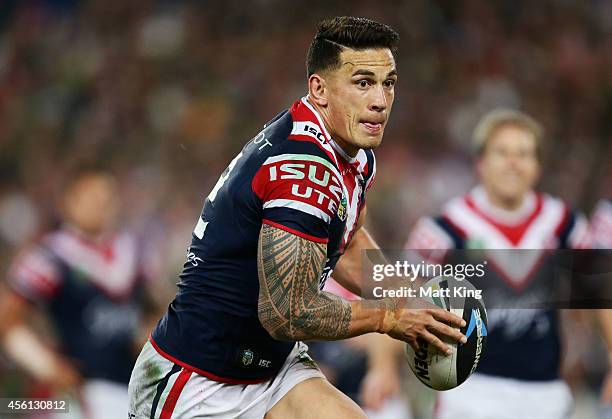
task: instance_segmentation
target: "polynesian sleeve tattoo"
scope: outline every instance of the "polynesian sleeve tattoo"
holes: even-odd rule
[[[273,337],[282,340],[334,340],[348,337],[351,318],[351,307],[348,301],[329,293],[319,290],[319,277],[323,269],[326,257],[326,246],[300,237],[269,225],[263,225],[260,235],[258,253],[258,269],[260,286],[258,308],[260,321]]]

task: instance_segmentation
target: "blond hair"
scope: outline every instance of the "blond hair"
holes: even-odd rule
[[[475,128],[472,141],[473,149],[476,155],[482,155],[488,142],[498,129],[504,126],[515,126],[524,129],[532,134],[535,140],[537,153],[538,157],[541,157],[543,144],[543,126],[533,118],[525,113],[517,110],[506,108],[499,108],[491,111],[486,114],[480,119]]]

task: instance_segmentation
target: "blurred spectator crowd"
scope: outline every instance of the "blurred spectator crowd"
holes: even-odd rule
[[[468,0],[352,1],[348,2],[259,0],[191,1],[152,1],[3,0],[0,4],[0,263],[3,273],[16,250],[53,226],[57,219],[56,195],[68,167],[76,161],[96,161],[111,169],[121,181],[125,224],[155,246],[156,256],[151,258],[152,269],[174,282],[203,200],[232,156],[273,116],[305,93],[305,54],[320,19],[336,15],[358,15],[380,20],[398,29],[402,38],[397,63],[400,76],[393,113],[378,158],[377,183],[369,196],[370,228],[384,248],[401,247],[411,224],[423,214],[433,212],[450,197],[464,192],[474,181],[471,163],[470,136],[477,118],[496,105],[523,109],[545,125],[547,144],[541,189],[557,194],[588,214],[597,200],[612,193],[612,2],[604,0]]]

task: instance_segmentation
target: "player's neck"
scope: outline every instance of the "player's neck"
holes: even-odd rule
[[[343,152],[344,156],[343,156],[346,160],[350,160],[356,157],[357,153],[359,152],[359,148],[351,145],[346,142],[339,137],[335,132],[332,125],[329,121],[329,115],[326,108],[322,107],[318,105],[308,98],[307,97],[307,101],[318,114],[325,128],[331,137],[330,140],[332,140],[336,145],[340,147]],[[348,158],[344,157],[348,155]]]
[[[522,207],[525,201],[525,195],[522,195],[514,197],[505,197],[500,194],[497,194],[493,191],[485,186],[485,190],[487,198],[491,206],[500,209],[507,211],[516,211]]]
[[[94,243],[99,242],[104,239],[107,234],[105,231],[91,229],[87,229],[74,223],[68,221],[63,224],[63,228],[68,231],[84,240]]]
[[[359,148],[351,145],[345,142],[338,138],[332,138],[333,141],[342,152],[342,157],[346,160],[350,162],[354,160],[357,155],[359,151]]]

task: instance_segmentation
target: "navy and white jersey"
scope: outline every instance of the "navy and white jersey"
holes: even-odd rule
[[[440,216],[420,219],[410,235],[405,248],[411,249],[434,250],[431,255],[425,255],[433,262],[449,262],[453,257],[448,249],[484,249],[487,262],[486,282],[494,281],[497,294],[506,305],[495,303],[494,306],[524,307],[529,299],[550,285],[551,273],[549,264],[541,263],[548,254],[545,249],[584,248],[590,245],[590,236],[587,222],[584,217],[572,211],[560,200],[545,194],[529,193],[521,207],[514,211],[506,211],[490,205],[483,187],[477,187],[464,197],[453,199],[444,208]],[[489,328],[487,350],[478,367],[478,373],[535,381],[558,379],[561,348],[556,311],[539,309],[495,308],[488,310]],[[515,252],[510,255],[495,249],[524,249],[529,251]]]
[[[231,162],[206,199],[202,213],[195,228],[175,298],[152,334],[151,341],[160,354],[180,365],[216,381],[247,384],[265,381],[277,373],[295,343],[274,340],[258,321],[258,292],[257,250],[259,235],[263,224],[267,224],[315,242],[327,244],[327,260],[319,282],[322,288],[356,229],[360,211],[365,203],[365,191],[371,186],[375,173],[374,154],[370,151],[360,150],[354,158],[348,157],[331,138],[316,110],[305,97],[270,121],[242,150]]]
[[[135,359],[134,342],[139,324],[139,310],[144,278],[140,273],[136,241],[128,234],[118,234],[95,243],[85,238],[72,228],[66,227],[47,235],[37,244],[18,255],[8,276],[8,282],[12,289],[27,300],[39,306],[47,313],[56,332],[61,352],[73,362],[85,378],[103,379],[128,384]]]
[[[609,200],[601,200],[596,207],[591,220],[591,230],[594,246],[603,249],[612,249],[612,200],[608,199]]]

